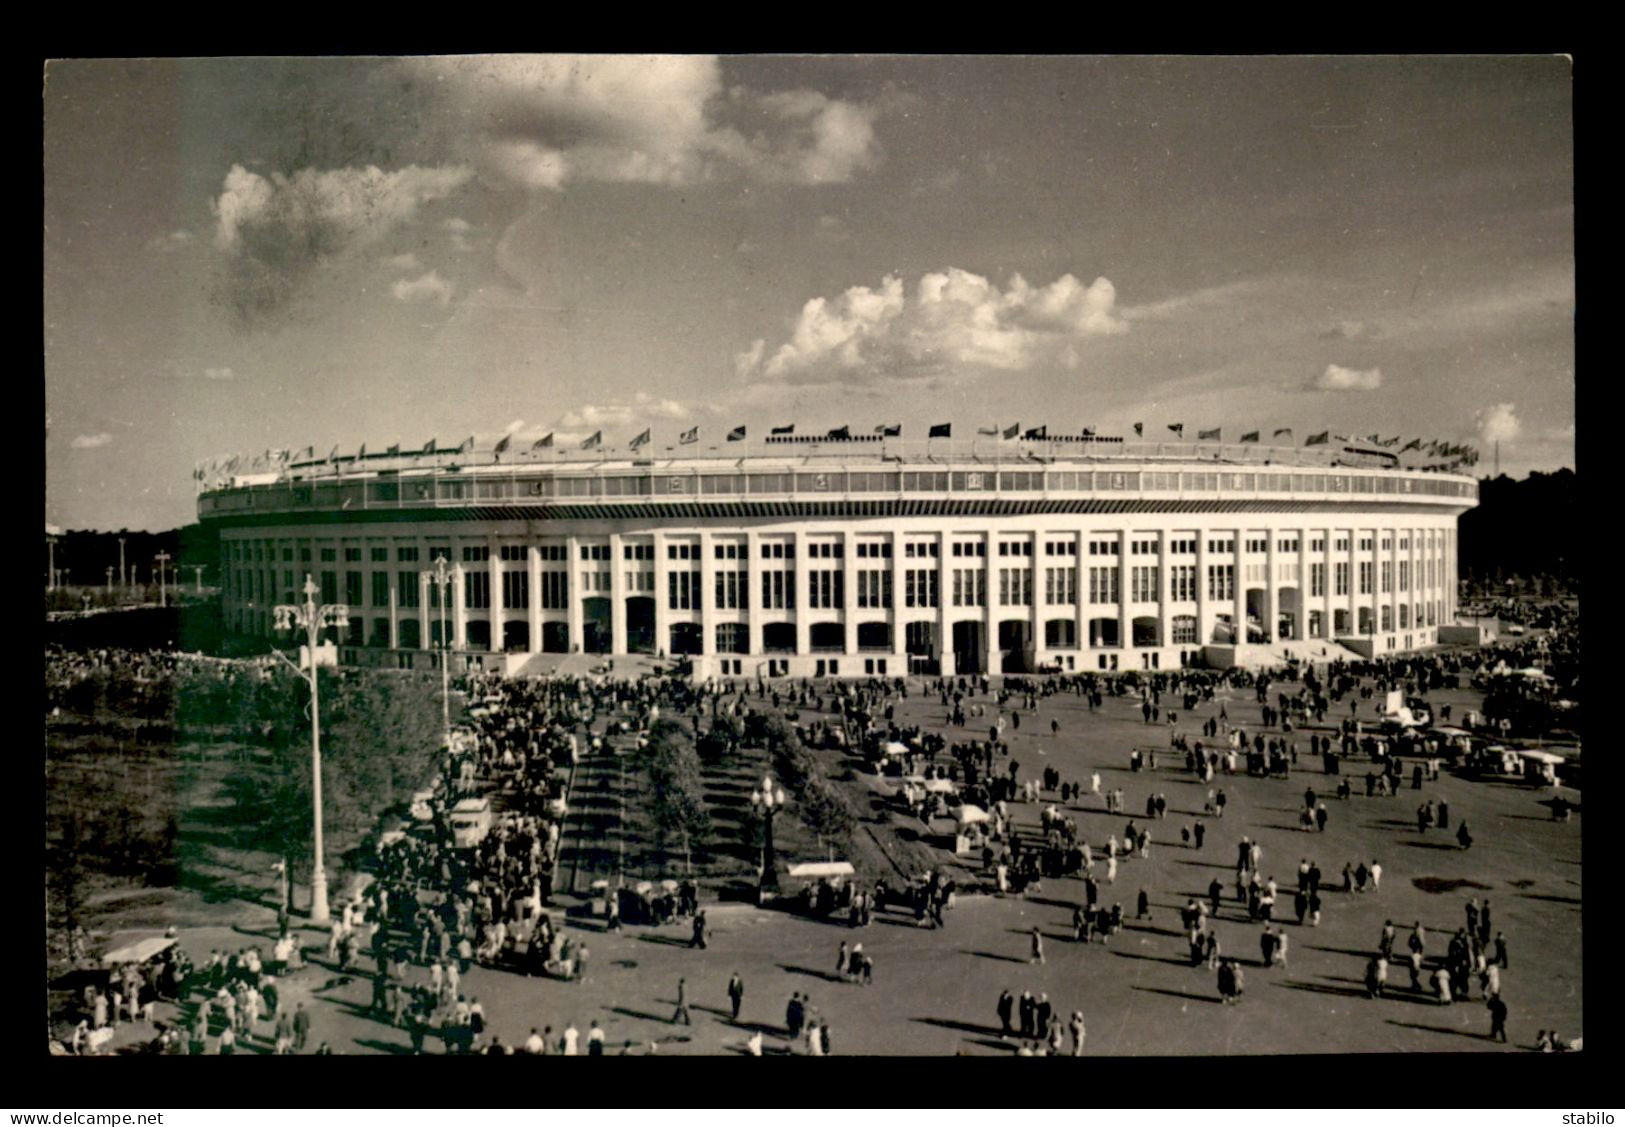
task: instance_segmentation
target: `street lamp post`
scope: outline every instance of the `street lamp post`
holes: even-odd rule
[[[118,540],[120,552],[120,561],[119,565],[120,581],[121,588],[127,587],[128,583],[125,552],[126,537],[120,536]]]
[[[157,568],[160,591],[160,607],[167,606],[165,584],[165,565],[171,558],[167,552],[161,551],[153,558]]]
[[[786,796],[783,789],[775,786],[770,776],[764,776],[760,786],[748,796],[752,809],[764,818],[764,838],[760,885],[761,892],[778,888],[778,882],[773,837],[773,816],[786,804]]]
[[[274,608],[276,627],[280,630],[303,628],[306,634],[309,669],[308,678],[311,695],[313,804],[314,810],[314,856],[310,921],[317,924],[328,923],[330,918],[324,862],[319,706],[319,681],[316,654],[320,632],[323,628],[342,624],[348,619],[349,609],[345,604],[318,605],[315,599],[320,590],[308,572],[303,590],[307,597],[303,605],[279,605]]]
[[[450,586],[453,576],[446,557],[442,555],[436,557],[434,569],[422,573],[435,587],[440,613],[440,664],[442,672],[443,740],[445,746],[450,748],[449,697],[449,658],[446,611],[450,598]]]

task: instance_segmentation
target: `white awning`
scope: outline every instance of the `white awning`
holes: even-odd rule
[[[788,873],[790,877],[800,879],[812,879],[855,875],[855,869],[848,861],[803,863],[790,866]]]
[[[145,963],[176,944],[174,937],[148,937],[131,943],[110,951],[102,957],[103,966],[114,967],[129,963]]]
[[[985,823],[991,820],[989,814],[984,810],[974,805],[966,804],[961,807],[959,813],[959,824],[963,826]]]

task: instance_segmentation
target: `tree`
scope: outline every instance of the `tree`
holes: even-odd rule
[[[691,871],[693,850],[708,839],[712,828],[709,813],[705,806],[701,764],[693,742],[681,725],[663,720],[653,725],[645,753],[645,768],[651,782],[649,812],[657,836],[657,846],[664,854],[672,842],[680,843],[687,872]]]
[[[857,822],[857,816],[846,796],[822,777],[810,777],[798,798],[798,809],[803,821],[820,839],[820,844],[848,842]]]

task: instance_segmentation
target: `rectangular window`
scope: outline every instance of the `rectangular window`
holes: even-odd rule
[[[336,573],[331,571],[324,571],[320,573],[321,601],[325,604],[335,604],[339,602],[338,593],[338,577]]]
[[[1334,563],[1334,588],[1333,595],[1344,596],[1349,593],[1350,575],[1350,566],[1347,561]]]
[[[491,592],[489,571],[482,569],[464,571],[464,606],[468,609],[486,609],[490,608]]]
[[[1089,568],[1090,582],[1090,604],[1107,604],[1119,602],[1120,586],[1118,569],[1112,567],[1098,568]]]
[[[346,562],[361,562],[362,558],[362,549],[358,546],[348,546],[344,548],[344,558]]]
[[[502,576],[502,604],[505,609],[529,609],[529,574],[523,571],[503,571]]]
[[[542,609],[559,610],[568,609],[568,573],[564,571],[546,571],[541,574],[541,605]]]
[[[502,545],[500,549],[500,559],[509,562],[528,562],[529,548],[525,545]]]
[[[420,607],[420,581],[419,574],[415,571],[398,571],[397,576],[397,604],[401,609]]]
[[[336,549],[331,547],[324,547],[320,549],[320,558],[322,562],[336,562]],[[241,549],[239,545],[238,550],[240,554]]]
[[[1229,601],[1235,598],[1235,568],[1233,564],[1208,565],[1208,598],[1214,600]]]
[[[1359,594],[1363,595],[1372,594],[1372,565],[1370,561],[1359,561]]]
[[[1398,587],[1399,591],[1404,592],[1409,590],[1410,564],[1409,560],[1400,560],[1398,567]]]
[[[370,561],[376,563],[388,563],[388,547],[374,546],[370,548]]]
[[[1310,597],[1322,596],[1325,594],[1325,563],[1310,563]]]
[[[1383,593],[1388,593],[1392,591],[1393,569],[1391,560],[1381,560],[1380,579],[1381,585],[1379,590]]]
[[[376,607],[387,607],[389,603],[389,573],[382,571],[371,572],[371,606]]]
[[[461,550],[462,561],[466,563],[473,562],[486,562],[489,558],[489,547],[485,545],[464,545]]]

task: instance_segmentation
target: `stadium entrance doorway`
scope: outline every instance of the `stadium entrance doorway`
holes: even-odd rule
[[[626,644],[628,653],[650,654],[655,652],[655,608],[653,598],[645,596],[627,597],[625,604],[627,639]]]
[[[1001,671],[1005,673],[1027,673],[1033,671],[1035,652],[1031,624],[1028,619],[1006,619],[999,623],[999,648],[1002,652]]]
[[[984,663],[986,653],[983,623],[974,621],[963,621],[953,624],[953,648],[955,656],[955,669],[957,674],[980,674],[986,672]]]
[[[594,597],[583,600],[583,653],[612,653],[613,636],[612,605],[608,598]]]
[[[912,622],[905,625],[905,642],[910,674],[935,675],[941,670],[937,654],[937,641],[936,624],[931,622]]]

